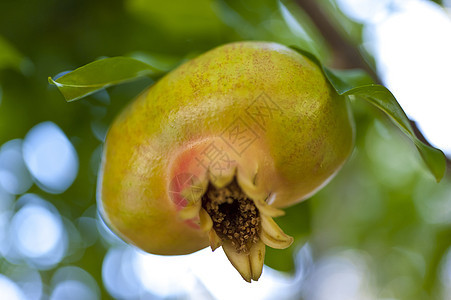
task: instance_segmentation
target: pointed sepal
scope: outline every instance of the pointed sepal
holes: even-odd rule
[[[263,215],[261,215],[261,224],[262,228],[260,238],[266,245],[276,249],[284,249],[290,246],[293,241],[293,237],[286,235],[283,231],[271,217]]]

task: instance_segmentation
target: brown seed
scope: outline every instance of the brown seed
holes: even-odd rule
[[[253,200],[247,197],[234,180],[230,185],[220,189],[210,186],[207,188],[207,192],[202,198],[202,206],[211,217],[214,224],[214,228],[219,236],[222,240],[229,240],[233,246],[238,251],[248,253],[250,245],[259,240],[259,216]]]

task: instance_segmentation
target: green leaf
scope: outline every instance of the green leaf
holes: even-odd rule
[[[323,67],[323,71],[328,79],[337,92],[341,95],[354,88],[358,86],[370,85],[374,83],[373,79],[364,71],[360,69],[340,70],[331,69]]]
[[[419,152],[423,160],[430,171],[438,182],[443,178],[446,170],[446,159],[444,153],[440,150],[427,145],[418,139],[415,134],[405,113],[391,92],[383,86],[375,84],[370,84],[348,89],[340,94],[349,96],[351,95],[356,96],[357,99],[364,99],[371,103],[387,114],[393,122],[396,125],[412,140]]]
[[[56,79],[49,78],[49,83],[56,85],[67,101],[72,101],[80,99],[101,89],[114,85],[134,80],[140,77],[147,76],[156,77],[161,76],[164,72],[155,68],[150,65],[136,59],[125,57],[113,57],[95,61],[79,68]]]
[[[182,63],[186,58],[186,57],[173,56],[168,54],[154,53],[136,51],[128,54],[125,56],[130,57],[145,63],[161,71],[168,72],[173,69],[178,65]]]
[[[294,36],[295,35],[297,37],[296,42],[300,43],[302,48],[315,55],[315,57],[320,57],[320,51],[315,47],[315,43],[308,33],[301,25],[293,14],[281,1],[278,1],[279,10],[286,24]]]
[[[325,67],[311,52],[291,46],[291,48],[308,57],[322,69],[325,75],[338,94],[346,96],[354,96],[358,99],[364,99],[372,104],[387,114],[395,125],[398,126],[407,137],[412,140],[429,170],[438,182],[443,178],[446,170],[446,157],[442,151],[425,144],[417,138],[404,111],[390,91],[385,87],[378,84],[374,84],[372,79],[365,71],[356,69],[346,70],[336,70]]]

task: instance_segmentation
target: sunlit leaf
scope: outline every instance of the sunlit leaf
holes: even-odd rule
[[[254,25],[248,16],[246,17],[242,16],[239,11],[230,6],[230,1],[222,0],[215,0],[215,6],[217,7],[218,15],[223,22],[227,25],[234,29],[240,38],[247,39],[260,39],[260,32],[265,30]],[[239,4],[243,4],[243,2],[238,2]]]
[[[342,31],[342,33],[346,34],[346,38],[349,38],[352,43],[356,45],[363,45],[363,31],[364,25],[346,15],[342,10],[337,0],[326,0],[327,3],[322,2],[321,8],[324,14],[329,18],[329,22],[338,26],[337,31]]]
[[[223,28],[223,24],[218,17],[214,9],[215,0],[193,0],[189,1],[181,0],[162,1],[156,0],[129,0],[124,2],[126,10],[134,17],[151,26],[157,24],[158,28],[170,33],[175,36],[186,38],[198,36],[216,38]]]
[[[356,96],[357,99],[364,99],[374,105],[388,115],[395,125],[399,127],[415,145],[426,165],[437,181],[442,179],[446,170],[446,158],[443,152],[424,143],[417,138],[410,124],[410,121],[392,93],[385,87],[378,84],[374,84],[370,76],[365,71],[356,69],[346,70],[336,70],[328,68],[322,65],[315,55],[306,50],[291,46],[293,49],[305,55],[321,67],[324,73],[338,94],[346,96]]]
[[[125,57],[113,57],[95,61],[79,68],[60,77],[55,79],[49,78],[49,82],[56,85],[67,101],[72,101],[80,99],[101,89],[117,84],[134,80],[140,77],[147,76],[156,77],[161,76],[164,72],[150,65],[136,59]]]
[[[387,114],[396,125],[410,138],[417,148],[425,163],[438,182],[444,177],[446,169],[446,159],[444,153],[440,150],[427,145],[418,139],[415,134],[406,115],[397,101],[390,91],[382,85],[371,84],[373,85],[364,85],[349,89],[345,92],[341,94],[346,95],[350,95],[357,96],[357,99],[364,99],[371,103]]]
[[[0,69],[9,68],[13,68],[19,70],[23,59],[22,55],[7,41],[0,36]]]
[[[295,16],[290,11],[281,1],[278,1],[279,10],[285,22],[292,33],[297,37],[296,42],[299,43],[302,48],[308,51],[313,54],[317,57],[321,57],[320,52],[315,46],[316,44],[305,29],[303,27],[297,20]]]
[[[183,61],[184,59],[178,56],[168,55],[170,54],[153,53],[137,51],[127,54],[127,56],[143,62],[157,69],[162,71],[167,72],[171,70]]]
[[[339,70],[326,68],[322,67],[325,74],[331,83],[339,94],[343,94],[353,88],[357,86],[369,85],[374,84],[373,79],[364,71],[360,69]]]

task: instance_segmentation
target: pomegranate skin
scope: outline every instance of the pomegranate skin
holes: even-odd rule
[[[101,215],[107,224],[124,240],[150,253],[172,255],[192,253],[209,245],[209,235],[200,228],[197,215],[192,218],[180,217],[180,213],[191,201],[182,191],[194,183],[203,192],[209,182],[222,187],[235,178],[242,189],[251,199],[261,199],[274,208],[283,208],[300,202],[313,194],[331,179],[344,163],[353,149],[354,128],[347,101],[334,91],[317,65],[288,47],[270,42],[239,42],[218,47],[178,67],[144,92],[121,113],[111,126],[106,138],[98,184],[98,202]],[[216,151],[216,161],[204,155]]]

